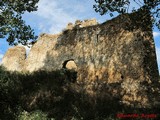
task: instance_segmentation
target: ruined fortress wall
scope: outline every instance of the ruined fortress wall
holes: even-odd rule
[[[52,51],[53,47],[57,42],[58,35],[49,35],[41,34],[39,37],[39,39],[31,49],[27,58],[24,62],[24,66],[23,71],[29,71],[31,72],[42,69],[43,68],[45,67],[43,66],[47,66],[45,62],[47,58],[47,55],[49,51]],[[54,66],[52,63],[51,65],[47,65],[49,66],[53,69],[51,70],[56,70],[52,68],[54,68]]]
[[[157,96],[159,91],[158,72],[158,68],[156,60],[155,48],[153,38],[151,24],[149,21],[150,17],[148,13],[140,12],[142,13],[137,13],[121,15],[113,19],[102,24],[94,24],[91,26],[84,27],[78,26],[73,26],[73,28],[67,29],[62,33],[58,35],[50,35],[44,34],[40,36],[38,40],[33,46],[28,56],[24,62],[23,68],[19,68],[14,65],[12,70],[15,70],[19,69],[24,71],[28,71],[32,72],[41,69],[50,71],[63,68],[65,63],[70,60],[75,62],[78,75],[77,81],[103,81],[109,84],[120,84],[113,88],[116,94],[123,96],[122,100],[125,104],[138,103],[139,106],[149,106],[157,104],[158,98],[154,95],[157,94]],[[141,23],[141,17],[146,17],[145,21]],[[3,58],[2,64],[7,68],[9,68],[5,63]],[[14,61],[15,59],[8,57],[7,59]],[[15,54],[10,55],[15,57]]]
[[[22,46],[15,46],[17,47],[9,48],[8,50],[4,56],[2,60],[2,65],[6,68],[8,69],[6,70],[13,71],[21,71],[23,68],[24,62],[26,58],[26,49]]]

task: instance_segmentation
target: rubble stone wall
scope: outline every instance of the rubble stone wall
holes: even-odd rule
[[[71,60],[70,64],[67,65],[74,67],[78,74],[77,81],[102,81],[108,84],[118,84],[117,86],[111,88],[114,92],[114,94],[122,96],[122,102],[129,105],[134,105],[142,107],[151,106],[159,104],[158,98],[159,94],[159,90],[160,86],[158,78],[158,68],[156,59],[155,48],[152,31],[151,23],[147,22],[150,18],[149,14],[143,12],[139,13],[136,13],[121,15],[111,20],[101,24],[94,24],[97,22],[95,20],[87,21],[82,25],[80,21],[76,21],[75,25],[81,25],[85,27],[72,27],[72,24],[69,24],[68,28],[62,33],[57,35],[52,35],[44,34],[40,36],[38,40],[33,46],[27,58],[24,60],[24,51],[22,47],[18,53],[19,47],[9,49],[3,59],[2,63],[8,70],[29,71],[31,72],[42,69],[43,70],[50,71],[63,68],[64,62]],[[141,18],[145,16],[147,21],[141,22]],[[89,93],[90,89],[88,86],[87,90]],[[11,52],[15,49],[15,53]],[[23,68],[19,67],[23,65]]]

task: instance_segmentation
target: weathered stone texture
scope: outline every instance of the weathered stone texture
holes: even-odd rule
[[[63,64],[64,67],[62,67],[70,70],[74,70],[77,71],[77,66],[73,60],[69,60],[68,62],[67,60],[65,65]]]
[[[24,47],[20,46],[15,46],[17,47],[9,48],[8,50],[4,56],[2,60],[2,65],[6,67],[8,70],[13,71],[22,71],[23,65],[26,58],[26,49]]]
[[[96,19],[92,19],[90,20],[86,20],[82,21],[78,20],[75,21],[75,24],[69,23],[68,24],[66,28],[66,30],[70,30],[76,28],[76,27],[81,28],[91,26],[99,24],[98,23]]]
[[[45,67],[49,69],[51,68],[54,69],[54,66],[52,65],[48,65],[50,64],[44,65],[47,63],[45,63],[48,51],[52,51],[53,46],[55,46],[57,37],[59,36],[57,35],[50,35],[44,34],[40,36],[38,42],[35,43],[31,49],[27,58],[24,62],[24,66],[23,70],[26,71],[30,71],[30,72],[38,70],[44,67],[45,66],[47,66]],[[55,57],[57,53],[55,51],[54,55]],[[48,68],[49,66],[50,68]]]
[[[66,64],[69,69],[75,68],[78,74],[77,81],[86,81],[90,82],[95,81],[102,81],[106,83],[110,86],[113,93],[122,97],[121,101],[126,104],[139,107],[145,107],[156,106],[159,102],[159,92],[160,84],[158,80],[158,69],[156,59],[155,49],[152,32],[151,26],[149,25],[147,20],[150,19],[150,17],[145,14],[146,18],[146,21],[142,22],[141,21],[142,14],[136,13],[119,16],[113,19],[102,24],[94,24],[97,23],[93,20],[92,22],[87,21],[82,25],[80,21],[76,21],[76,25],[86,26],[88,27],[75,27],[72,29],[73,24],[69,24],[68,29],[64,32],[58,35],[49,35],[43,34],[39,39],[33,46],[27,58],[24,62],[23,70],[32,72],[41,69],[50,71],[63,68],[66,61],[72,60],[72,63]],[[14,62],[16,60],[8,57],[7,60]],[[9,68],[5,61],[3,63],[5,67]],[[88,86],[88,90],[91,94],[90,86]],[[90,23],[94,26],[88,26],[88,24]],[[7,55],[10,50],[5,54]],[[111,86],[115,83],[114,87]],[[76,63],[73,65],[73,61]]]

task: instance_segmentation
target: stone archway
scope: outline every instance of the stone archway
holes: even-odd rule
[[[73,59],[69,59],[69,60],[64,61],[62,65],[62,68],[66,69],[65,72],[69,81],[74,82],[77,80],[77,66]]]
[[[71,59],[64,61],[64,62],[62,66],[62,68],[66,68],[65,69],[77,71],[77,66],[73,59]]]

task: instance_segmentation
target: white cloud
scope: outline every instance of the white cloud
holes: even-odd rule
[[[1,54],[0,55],[0,64],[1,66],[3,56],[5,55]]]
[[[99,13],[96,13],[93,7],[94,3],[95,4],[97,3],[93,0],[40,0],[38,3],[38,11],[32,12],[34,13],[29,13],[27,18],[26,16],[25,20],[30,19],[31,26],[34,26],[34,24],[37,30],[38,28],[38,32],[43,33],[50,33],[52,34],[60,32],[61,30],[65,28],[68,23],[71,22],[73,23],[75,20],[80,19],[80,20],[87,19],[96,18],[98,21],[103,22],[107,20],[108,18],[110,19],[109,15],[100,16]],[[137,3],[132,1],[130,5],[130,12],[133,7],[134,6],[137,10],[140,6],[138,4],[142,5],[144,3],[139,2]]]
[[[159,71],[160,74],[160,47],[157,47],[156,50],[157,59]]]
[[[155,37],[156,37],[160,36],[160,32],[155,32],[154,30],[153,35]]]
[[[35,15],[41,19],[41,21],[39,23],[39,29],[43,32],[52,33],[56,33],[60,31],[66,26],[68,22],[72,22],[76,20],[76,15],[72,14],[74,11],[73,9],[72,12],[68,12],[68,9],[70,9],[69,5],[67,5],[67,0],[59,1],[42,0],[40,0],[38,4],[38,11],[34,12]],[[69,0],[68,3],[70,3]],[[77,5],[79,6],[78,8],[81,6]],[[43,19],[43,22],[42,20]]]
[[[3,54],[0,54],[0,59],[4,58],[3,57]]]
[[[26,50],[26,52],[27,56],[31,48],[31,45],[28,46],[30,47],[25,46],[21,44],[17,45],[19,46],[23,46]]]
[[[42,17],[50,21],[54,21],[55,22],[59,21],[59,22],[63,23],[67,20],[72,20],[72,17],[67,14],[62,8],[58,8],[58,5],[55,5],[58,3],[51,1],[53,2],[51,2],[47,0],[41,0],[39,3],[39,10],[36,12],[35,12],[37,15]],[[65,19],[62,19],[63,18]]]
[[[87,19],[96,18],[100,21],[102,21],[106,20],[107,17],[105,16],[100,16],[99,13],[96,13],[93,8],[93,4],[95,4],[95,2],[94,1],[90,1],[82,0],[81,1],[75,0],[67,0],[59,1],[53,0],[55,1],[47,0],[40,0],[38,4],[38,11],[36,11],[32,13],[27,14],[27,13],[23,16],[28,25],[29,24],[35,28],[40,33],[49,33],[54,34],[59,32],[63,30],[69,22],[74,22],[78,19],[82,20]]]
[[[27,56],[31,48],[24,46],[26,50]]]

